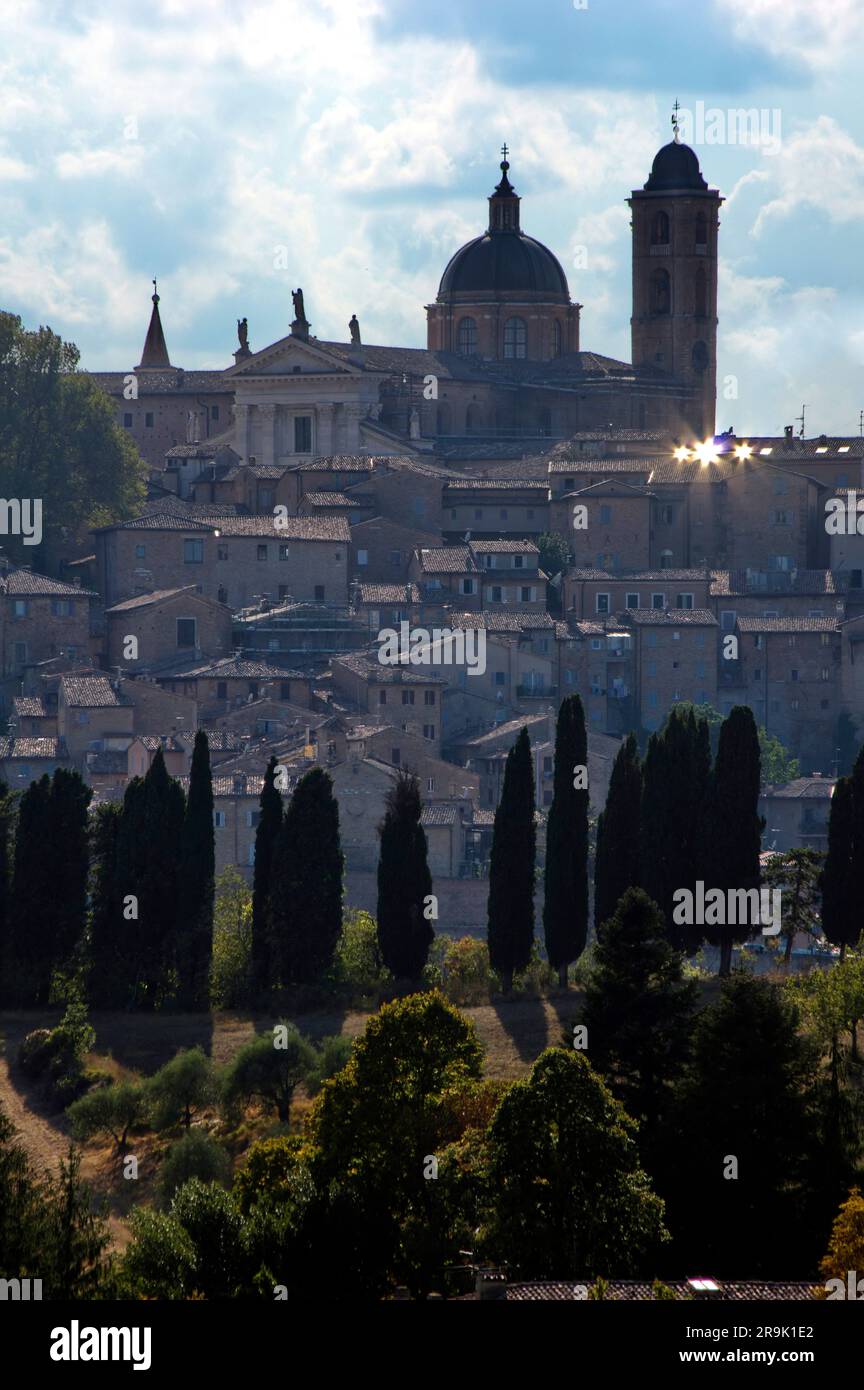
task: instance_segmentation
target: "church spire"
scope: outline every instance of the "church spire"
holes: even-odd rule
[[[488,201],[490,212],[488,232],[520,232],[519,213],[520,200],[508,178],[509,163],[507,159],[508,148],[505,142],[500,153],[504,156],[500,165],[502,177]]]
[[[154,291],[152,298],[153,307],[141,360],[138,369],[145,368],[170,368],[170,361],[166,344],[159,311],[159,298],[155,277],[153,281]]]

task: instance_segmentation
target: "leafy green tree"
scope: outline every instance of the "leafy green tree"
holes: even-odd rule
[[[102,1257],[110,1242],[106,1219],[106,1203],[96,1206],[91,1190],[80,1178],[80,1156],[70,1143],[65,1160],[61,1160],[59,1176],[51,1183],[50,1219],[41,1267],[45,1269],[48,1296],[53,1300],[91,1299],[97,1296],[106,1271]]]
[[[176,1191],[193,1178],[205,1183],[217,1183],[226,1188],[230,1186],[231,1176],[231,1158],[224,1148],[200,1130],[190,1130],[185,1133],[181,1139],[169,1148],[162,1163],[159,1178],[160,1197],[164,1205],[169,1205]]]
[[[861,929],[857,888],[852,868],[855,819],[853,781],[851,777],[841,777],[836,784],[832,795],[829,815],[827,852],[820,882],[822,898],[821,922],[824,933],[830,943],[841,946],[841,953],[845,955],[845,948],[857,942]]]
[[[216,879],[215,889],[213,951],[211,967],[210,997],[213,1007],[226,1009],[241,1007],[250,1002],[253,940],[253,917],[252,894],[241,874],[233,865],[228,865]]]
[[[710,886],[725,891],[759,889],[761,835],[764,823],[757,810],[760,790],[760,753],[756,726],[749,706],[735,706],[721,728],[711,787],[710,808]],[[743,941],[753,934],[753,925],[746,923],[705,926],[705,935],[720,951],[719,976],[724,977],[730,974],[733,942]]]
[[[190,1010],[203,1010],[209,1007],[209,979],[212,955],[215,865],[215,850],[212,779],[207,734],[199,729],[195,737],[190,769],[189,789],[181,832],[179,876],[180,898],[177,933],[178,994],[180,1006]]]
[[[504,1097],[492,1121],[489,1134],[490,1189],[495,1196],[489,1244],[496,1255],[507,1262],[519,1278],[561,1278],[632,1275],[644,1270],[666,1237],[662,1205],[640,1165],[635,1139],[636,1126],[582,1053],[551,1048],[541,1053],[526,1081],[516,1082]]]
[[[277,760],[274,755],[268,763],[261,792],[259,821],[256,830],[252,906],[252,937],[251,984],[254,996],[261,996],[274,984],[279,963],[274,957],[274,945],[271,932],[270,907],[271,875],[283,817],[282,796],[276,785]]]
[[[689,1066],[676,1090],[676,1105],[670,1128],[670,1145],[677,1161],[668,1192],[670,1224],[677,1237],[676,1253],[685,1265],[693,1260],[727,1278],[746,1268],[755,1277],[776,1278],[807,1266],[808,1257],[795,1237],[802,1220],[801,1208],[806,1194],[806,1156],[815,1146],[811,1088],[816,1064],[812,1046],[799,1030],[801,1014],[783,990],[763,978],[737,971],[722,982],[720,998],[698,1015]]]
[[[336,977],[339,983],[361,995],[370,995],[391,978],[381,957],[376,920],[371,914],[362,910],[350,909],[344,915],[342,936],[338,945],[335,966]]]
[[[314,1046],[291,1024],[278,1025],[272,1033],[261,1034],[242,1047],[224,1069],[221,1080],[222,1101],[229,1109],[258,1100],[266,1109],[275,1110],[281,1123],[288,1123],[292,1100],[297,1086],[316,1074],[318,1059]]]
[[[587,1052],[593,1067],[602,1073],[614,1093],[631,1116],[654,1128],[667,1108],[670,1083],[677,1079],[687,1055],[698,988],[696,981],[684,979],[680,954],[669,944],[662,913],[641,889],[627,889],[612,916],[600,925],[590,973],[585,984],[581,1022],[587,1027]]]
[[[533,760],[528,730],[523,727],[506,760],[501,799],[495,814],[490,858],[487,935],[491,965],[500,974],[505,992],[511,992],[513,976],[526,968],[530,960],[534,931],[534,895],[536,835]]]
[[[555,532],[545,532],[538,537],[539,561],[540,567],[551,579],[568,568],[570,552],[567,541],[563,536]]]
[[[194,1117],[215,1098],[215,1086],[211,1061],[198,1045],[189,1050],[182,1050],[150,1078],[147,1084],[147,1091],[153,1114],[154,1127],[158,1130],[170,1128],[181,1122],[188,1132]]]
[[[800,762],[790,754],[780,739],[768,733],[761,725],[758,732],[762,786],[775,785],[786,785],[800,776]]]
[[[334,796],[332,780],[323,769],[314,768],[298,782],[280,829],[271,876],[271,917],[274,945],[279,957],[281,982],[285,986],[308,984],[320,981],[332,964],[342,928],[342,903],[344,858],[340,845],[338,804]]]
[[[124,1253],[120,1278],[120,1291],[122,1296],[133,1299],[155,1299],[178,1300],[190,1298],[196,1289],[196,1249],[191,1237],[172,1214],[157,1212],[148,1207],[136,1206],[130,1213],[131,1243]]]
[[[795,938],[799,933],[815,938],[819,932],[820,881],[824,859],[823,855],[808,848],[795,848],[772,856],[765,865],[762,875],[765,885],[781,892],[781,933],[785,940],[784,958],[787,964],[790,960]]]
[[[636,738],[631,732],[621,744],[613,765],[605,807],[598,818],[594,878],[594,916],[595,930],[614,913],[620,899],[627,890],[639,885],[639,855],[640,811],[642,792],[642,774]]]
[[[559,973],[559,984],[566,988],[568,965],[582,954],[587,940],[589,900],[588,883],[588,827],[589,809],[587,736],[581,699],[577,693],[563,700],[557,719],[554,763],[553,796],[547,820],[544,910],[545,945],[549,962]]]
[[[42,499],[42,543],[24,546],[24,537],[8,536],[3,544],[12,559],[45,570],[47,558],[87,540],[87,528],[131,515],[144,504],[146,468],[127,433],[116,422],[114,405],[89,376],[78,370],[79,351],[47,328],[28,331],[16,315],[0,312],[0,491],[4,497]]]
[[[147,1093],[145,1086],[127,1081],[97,1086],[69,1106],[67,1113],[75,1136],[81,1140],[97,1135],[111,1136],[120,1154],[127,1152],[129,1131],[146,1123]]]
[[[426,914],[432,883],[427,857],[427,839],[420,822],[422,809],[417,778],[406,770],[401,770],[386,797],[384,818],[379,828],[380,850],[377,874],[378,893],[377,912],[379,946],[384,963],[396,978],[417,981],[422,974],[434,936],[434,930]]]
[[[849,1271],[856,1271],[856,1278],[861,1277],[858,1273],[864,1266],[864,1200],[859,1187],[853,1187],[838,1212],[833,1225],[827,1251],[820,1264],[820,1271],[826,1279],[839,1278],[846,1290]]]

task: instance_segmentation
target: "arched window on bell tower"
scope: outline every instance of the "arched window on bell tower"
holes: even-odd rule
[[[696,248],[707,248],[707,218],[705,212],[699,212],[696,217],[695,222],[695,232],[694,239]]]
[[[670,223],[668,214],[662,210],[658,210],[653,217],[651,224],[651,245],[668,245],[670,241]]]
[[[520,317],[511,317],[505,322],[504,331],[503,353],[505,358],[514,359],[524,359],[527,354],[527,329],[525,320]]]
[[[552,325],[552,356],[556,358],[561,356],[562,350],[562,332],[560,320],[555,319]]]
[[[467,356],[475,354],[477,350],[477,327],[475,319],[466,315],[459,320],[457,338],[459,354]]]
[[[671,290],[669,273],[664,268],[659,268],[651,273],[650,284],[650,312],[655,315],[668,315],[671,310]]]
[[[700,266],[697,270],[694,282],[694,312],[696,317],[707,317],[707,276],[704,268]]]

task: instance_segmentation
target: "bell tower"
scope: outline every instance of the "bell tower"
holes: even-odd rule
[[[723,200],[718,190],[708,188],[694,151],[680,141],[676,104],[672,121],[675,139],[657,152],[648,182],[630,196],[633,257],[632,268],[633,307],[631,325],[633,365],[656,369],[698,390],[695,408],[684,408],[691,428],[699,440],[714,436],[716,411],[717,283],[719,208]]]

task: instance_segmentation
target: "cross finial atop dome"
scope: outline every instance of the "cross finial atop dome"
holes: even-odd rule
[[[673,106],[673,113],[671,118],[671,122],[673,129],[673,135],[675,143],[680,143],[680,132],[678,120],[678,111],[681,110],[677,97]]]

